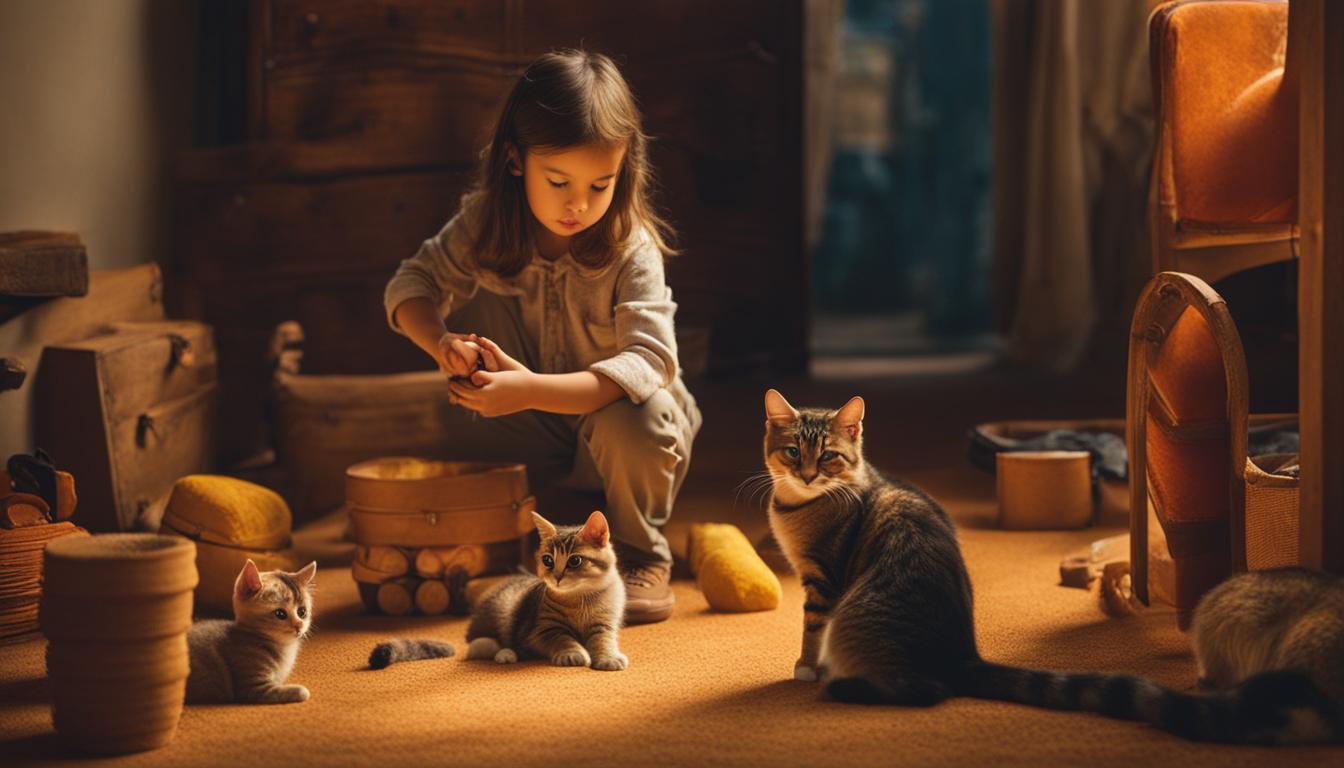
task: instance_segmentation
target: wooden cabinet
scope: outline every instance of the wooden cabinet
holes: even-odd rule
[[[802,234],[802,3],[755,0],[664,2],[517,0],[466,2],[436,0],[253,0],[247,20],[247,49],[236,51],[236,66],[246,70],[244,94],[233,108],[246,110],[247,145],[200,150],[183,159],[178,175],[171,295],[179,310],[218,328],[226,424],[257,424],[266,390],[265,343],[271,324],[297,318],[307,329],[305,370],[312,372],[388,372],[426,368],[422,354],[385,328],[381,290],[395,266],[445,223],[469,182],[504,97],[525,64],[548,49],[581,46],[613,56],[640,99],[664,207],[678,230],[683,255],[668,263],[668,277],[679,305],[678,325],[710,333],[710,370],[761,368],[796,370],[804,365],[808,298]],[[244,429],[226,445],[226,456],[246,453],[257,431]]]

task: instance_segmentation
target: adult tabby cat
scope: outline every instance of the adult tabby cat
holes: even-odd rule
[[[589,666],[598,670],[623,670],[629,662],[618,646],[618,632],[623,620],[625,596],[605,515],[595,510],[583,526],[555,526],[534,512],[533,518],[540,537],[535,576],[520,574],[502,581],[483,596],[474,610],[467,632],[467,659],[491,659],[502,664],[529,658],[543,658],[558,666]],[[395,662],[452,655],[451,646],[437,641],[399,640],[377,645],[370,656],[370,667],[381,668]]]
[[[935,501],[917,488],[887,479],[865,462],[862,452],[863,399],[855,397],[838,410],[794,409],[778,391],[766,392],[765,464],[774,484],[768,513],[771,529],[805,588],[803,646],[793,674],[800,680],[822,680],[829,695],[844,702],[930,706],[954,695],[1001,700],[1054,709],[1090,711],[1121,719],[1144,721],[1187,738],[1212,741],[1273,743],[1320,739],[1322,722],[1334,722],[1331,702],[1303,675],[1293,672],[1267,672],[1241,680],[1231,691],[1215,696],[1183,694],[1137,677],[1035,671],[985,662],[977,651],[972,615],[972,590],[951,519]]]
[[[301,641],[306,635],[312,622],[312,582],[317,566],[316,561],[293,573],[277,570],[262,573],[249,558],[236,580],[233,595],[235,620],[207,620],[194,623],[187,634],[190,663],[186,692],[187,703],[286,703],[307,701],[310,694],[305,686],[285,683],[295,662]]]

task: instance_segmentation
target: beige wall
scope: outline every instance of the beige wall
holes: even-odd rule
[[[163,262],[167,256],[170,218],[168,175],[170,158],[190,140],[193,100],[195,0],[0,0],[0,231],[20,229],[71,230],[82,235],[93,270],[117,269],[153,260]],[[117,301],[90,297],[49,302],[0,326],[0,356],[16,356],[28,366],[29,379],[19,391],[0,393],[0,458],[32,449],[31,414],[43,346],[93,334],[90,322],[118,319],[98,312],[116,313]],[[86,312],[77,323],[62,308],[76,303]]]
[[[92,269],[113,269],[164,257],[166,249],[169,217],[166,177],[168,160],[190,135],[193,2],[182,0],[3,0],[0,4],[0,231],[35,228],[77,231],[86,243]]]

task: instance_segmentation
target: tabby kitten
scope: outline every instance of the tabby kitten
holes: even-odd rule
[[[594,511],[583,526],[556,527],[535,512],[532,516],[541,540],[537,553],[536,576],[517,574],[492,587],[475,607],[467,632],[467,659],[493,658],[498,663],[511,663],[523,658],[543,658],[558,666],[588,666],[600,670],[623,670],[629,661],[617,646],[617,634],[624,615],[625,589],[617,570],[607,522],[602,512]],[[402,639],[378,644],[371,653],[369,665],[378,670],[396,662],[453,656],[453,646],[439,641]]]
[[[295,662],[300,643],[312,624],[312,582],[318,564],[313,562],[294,573],[277,570],[261,572],[249,558],[236,580],[233,597],[235,620],[207,620],[194,623],[187,634],[190,658],[190,675],[187,682],[186,699],[188,703],[285,703],[306,701],[310,695],[306,686],[284,683]]]
[[[1232,577],[1205,595],[1196,608],[1190,633],[1202,687],[1218,692],[1218,700],[1226,707],[1269,706],[1280,700],[1299,704],[1276,741],[1301,743],[1344,740],[1344,578],[1299,568],[1247,573]]]
[[[951,519],[935,501],[917,488],[885,478],[865,462],[862,452],[863,399],[855,397],[838,410],[795,409],[773,388],[766,393],[765,465],[774,485],[768,513],[772,531],[805,588],[803,647],[793,675],[803,681],[823,680],[827,694],[844,702],[930,706],[954,695],[1001,700],[1054,709],[1089,711],[1121,719],[1143,721],[1193,740],[1275,743],[1303,738],[1294,727],[1306,712],[1325,713],[1321,692],[1298,675],[1252,677],[1220,698],[1173,692],[1141,678],[1095,674],[1066,674],[1005,666],[983,661],[977,650],[972,617],[972,590]]]
[[[595,510],[582,527],[556,527],[536,513],[532,515],[541,540],[537,553],[536,576],[517,575],[501,583],[484,596],[474,612],[467,633],[467,659],[493,658],[496,662],[511,663],[521,658],[543,658],[558,666],[589,666],[598,670],[624,670],[629,659],[618,649],[618,631],[623,621],[626,588],[619,574],[606,518]]]

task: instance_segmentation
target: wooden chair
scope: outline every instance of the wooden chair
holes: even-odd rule
[[[1151,218],[1154,260],[1158,270],[1181,269],[1212,281],[1239,270],[1281,259],[1298,258],[1298,369],[1301,448],[1297,530],[1299,564],[1344,575],[1344,414],[1336,395],[1344,386],[1344,347],[1336,341],[1344,331],[1344,303],[1337,301],[1344,276],[1344,55],[1344,3],[1324,0],[1294,0],[1290,5],[1279,2],[1174,2],[1157,9],[1150,21],[1150,45],[1158,129],[1151,188]]]
[[[1186,627],[1199,597],[1244,563],[1243,483],[1238,468],[1245,460],[1248,422],[1246,364],[1239,336],[1223,299],[1198,277],[1165,271],[1149,282],[1139,300],[1131,327],[1127,400],[1127,444],[1129,448],[1131,575],[1135,597],[1149,603],[1149,518],[1160,524],[1174,567],[1172,594],[1181,628]]]

